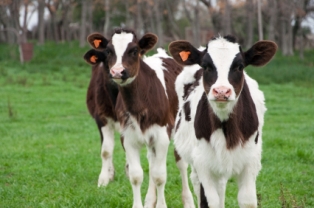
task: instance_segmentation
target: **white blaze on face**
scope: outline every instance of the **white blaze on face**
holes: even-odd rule
[[[116,70],[123,70],[124,68],[122,64],[122,57],[126,50],[129,43],[133,41],[134,35],[131,33],[127,33],[123,32],[120,34],[114,34],[112,38],[112,43],[114,47],[116,58],[116,62],[111,69]]]
[[[233,43],[224,39],[223,37],[220,37],[215,40],[209,42],[207,51],[209,54],[217,70],[217,79],[215,83],[211,86],[210,92],[208,96],[210,100],[214,100],[215,99],[212,92],[214,88],[223,87],[230,88],[232,92],[230,98],[229,96],[229,100],[235,100],[236,96],[235,91],[233,87],[229,82],[228,77],[229,71],[232,63],[237,54],[240,52],[238,43]]]

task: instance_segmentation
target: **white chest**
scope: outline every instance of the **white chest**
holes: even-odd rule
[[[133,144],[141,146],[146,145],[150,146],[154,144],[156,141],[156,139],[163,138],[169,141],[168,135],[167,132],[167,127],[165,126],[160,126],[156,124],[152,125],[143,132],[141,129],[139,124],[136,119],[132,116],[130,116],[127,123],[122,130],[122,135],[123,135],[125,139],[129,139]]]
[[[218,129],[211,135],[210,142],[208,142],[204,139],[198,140],[195,147],[192,152],[193,163],[203,164],[204,168],[205,169],[215,175],[224,176],[225,178],[229,178],[234,175],[239,175],[243,170],[249,166],[254,169],[258,172],[261,168],[260,159],[261,161],[261,140],[256,144],[254,140],[256,136],[257,132],[251,136],[249,140],[244,145],[240,144],[232,149],[226,149],[226,140],[224,135],[221,129]]]

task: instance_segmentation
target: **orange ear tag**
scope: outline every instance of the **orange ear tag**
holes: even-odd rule
[[[96,63],[96,61],[98,58],[94,55],[90,57],[90,62],[95,63]]]
[[[182,60],[182,61],[186,61],[188,58],[190,54],[190,52],[188,51],[181,51],[179,54]]]
[[[103,40],[95,39],[93,42],[95,47],[98,48],[100,44],[102,41]]]

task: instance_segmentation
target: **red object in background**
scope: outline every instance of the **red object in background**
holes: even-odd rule
[[[26,62],[31,60],[33,55],[33,44],[31,43],[21,43],[20,46],[20,52],[21,58],[21,62]]]

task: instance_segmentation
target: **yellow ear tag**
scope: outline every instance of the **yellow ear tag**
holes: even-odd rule
[[[182,61],[186,61],[188,58],[190,54],[190,52],[188,51],[181,51],[179,54],[182,60]]]
[[[96,63],[96,61],[98,58],[94,55],[90,57],[90,61],[93,63]]]
[[[100,44],[102,41],[103,40],[95,39],[93,42],[95,47],[98,48]]]

